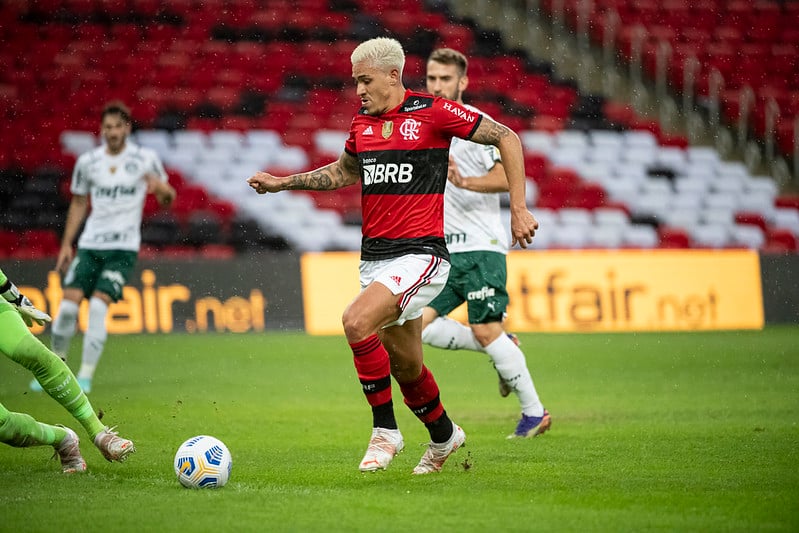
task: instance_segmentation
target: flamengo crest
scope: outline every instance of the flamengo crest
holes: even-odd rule
[[[400,127],[400,132],[404,140],[419,140],[419,131],[421,124],[419,121],[409,118],[402,123]]]

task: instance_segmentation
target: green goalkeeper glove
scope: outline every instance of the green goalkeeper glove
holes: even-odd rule
[[[46,313],[36,308],[28,298],[21,294],[15,285],[9,279],[0,289],[0,294],[3,298],[14,306],[21,316],[26,325],[30,327],[35,323],[41,326],[52,321],[52,318]]]

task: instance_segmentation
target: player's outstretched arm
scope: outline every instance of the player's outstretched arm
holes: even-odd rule
[[[524,249],[531,241],[539,225],[526,206],[525,191],[526,181],[522,146],[519,137],[507,127],[484,116],[480,124],[470,140],[478,143],[495,145],[499,150],[507,178],[510,196],[512,246],[517,243]]]
[[[285,190],[333,190],[353,184],[359,180],[358,163],[357,159],[344,151],[338,161],[337,161],[312,171],[283,177],[275,176],[266,172],[258,172],[247,180],[250,187],[260,194],[273,193]]]
[[[60,272],[64,272],[71,262],[74,256],[73,244],[77,236],[79,230],[88,212],[88,197],[84,195],[73,195],[68,211],[66,222],[56,266],[56,270]]]

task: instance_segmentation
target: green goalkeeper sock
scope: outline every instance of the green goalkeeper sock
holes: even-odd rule
[[[0,441],[15,447],[25,447],[45,445],[57,446],[66,437],[66,431],[62,428],[39,422],[29,415],[22,413],[10,412],[0,404]]]
[[[35,337],[31,335],[23,338],[10,358],[32,371],[43,388],[45,392],[62,405],[86,430],[92,439],[105,428],[95,413],[89,400],[80,387],[73,373],[60,358],[48,349]]]

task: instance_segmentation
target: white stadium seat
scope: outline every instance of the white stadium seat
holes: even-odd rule
[[[584,226],[591,226],[593,221],[591,211],[587,209],[581,208],[564,207],[557,211],[559,225]]]
[[[605,249],[615,249],[619,248],[623,245],[625,228],[621,226],[594,226],[588,230],[587,237],[587,246]]]
[[[95,134],[88,132],[67,130],[60,133],[60,140],[61,146],[64,151],[73,155],[78,156],[94,148],[99,145],[99,138]]]
[[[731,241],[733,245],[743,246],[748,248],[755,249],[761,248],[765,243],[765,236],[763,231],[759,226],[753,225],[740,225],[736,224],[730,229]]]
[[[623,246],[635,248],[654,248],[658,246],[659,240],[657,232],[652,226],[643,224],[634,224],[627,227],[622,234],[623,240]]]
[[[652,132],[640,130],[630,130],[622,133],[625,146],[630,147],[645,147],[654,148],[658,146],[657,139]]]
[[[789,229],[794,235],[799,236],[799,210],[792,208],[785,208],[781,207],[775,209],[774,212],[773,224],[776,228]]]
[[[620,150],[624,142],[624,140],[620,132],[611,130],[593,130],[589,132],[589,136],[591,143],[594,147],[601,147],[610,150]]]
[[[549,154],[552,150],[554,146],[554,141],[553,137],[550,133],[541,131],[525,130],[520,133],[519,136],[525,151]]]
[[[715,248],[723,248],[730,244],[731,240],[731,235],[730,233],[731,227],[727,225],[707,224],[699,224],[688,229],[690,235],[693,242],[702,247]]]
[[[209,132],[208,139],[210,146],[214,148],[219,147],[224,147],[235,151],[240,150],[245,143],[244,135],[241,132],[233,130],[218,130]]]
[[[179,151],[190,150],[198,153],[208,148],[207,136],[204,132],[197,130],[177,130],[172,133],[172,140],[174,148]]]
[[[593,212],[594,223],[597,225],[623,227],[629,225],[629,217],[625,211],[619,208],[603,207],[597,207]]]
[[[706,166],[714,167],[721,161],[718,153],[714,148],[705,146],[691,146],[686,149],[687,158],[690,163],[700,163]]]
[[[336,130],[326,130],[317,130],[314,134],[314,148],[321,154],[337,157],[342,153],[346,141],[348,137],[348,132]]]
[[[555,143],[557,147],[568,147],[581,149],[585,152],[588,148],[588,139],[585,133],[578,130],[563,130],[554,134]]]
[[[273,130],[248,130],[245,135],[246,144],[253,148],[275,149],[279,149],[283,144],[282,138],[278,132]]]
[[[138,130],[135,135],[135,142],[141,146],[155,150],[162,159],[167,157],[167,156],[172,150],[172,145],[171,136],[166,130]]]

